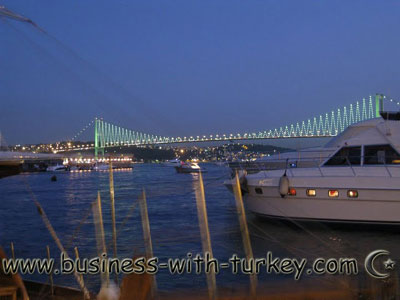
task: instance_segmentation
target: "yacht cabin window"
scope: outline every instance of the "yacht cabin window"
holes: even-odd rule
[[[394,148],[390,145],[371,145],[369,146],[364,146],[364,164],[368,165],[383,164],[400,164],[400,156]]]
[[[361,161],[361,146],[357,146],[353,147],[344,147],[342,148],[323,165],[328,166],[339,166],[344,165],[342,166],[349,165],[360,165]]]

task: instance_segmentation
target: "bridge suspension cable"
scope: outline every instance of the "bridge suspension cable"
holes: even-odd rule
[[[71,138],[70,141],[76,141],[78,137],[82,136],[83,133],[90,127],[95,123],[95,119],[94,119],[91,121],[84,127]]]

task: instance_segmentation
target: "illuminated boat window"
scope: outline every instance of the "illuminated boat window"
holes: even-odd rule
[[[358,196],[358,191],[356,190],[348,190],[347,192],[347,196],[351,198],[357,198]]]
[[[289,188],[288,195],[295,196],[296,194],[296,189],[294,188]]]
[[[338,197],[339,195],[339,191],[337,190],[329,190],[328,193],[329,197]]]
[[[255,188],[255,192],[258,194],[263,194],[262,188]]]
[[[316,196],[316,190],[314,189],[307,189],[306,194],[307,192],[307,195],[312,197]]]

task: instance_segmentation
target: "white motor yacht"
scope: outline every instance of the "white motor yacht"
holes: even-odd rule
[[[176,169],[178,173],[197,173],[205,171],[203,170],[202,170],[200,166],[196,163],[192,162],[189,162],[185,163],[181,163],[181,165],[174,168]]]
[[[328,157],[321,162],[315,160],[315,167],[300,167],[287,165],[284,169],[273,170],[244,175],[241,179],[245,202],[248,209],[252,212],[262,216],[306,220],[316,220],[337,222],[378,223],[400,223],[400,113],[385,113],[381,114],[383,118],[377,118],[349,126],[346,130],[329,142],[327,146],[335,145],[336,150]],[[232,185],[231,180],[227,185]]]
[[[169,160],[163,163],[164,166],[173,167],[179,167],[181,165],[181,161],[177,158],[175,159]]]

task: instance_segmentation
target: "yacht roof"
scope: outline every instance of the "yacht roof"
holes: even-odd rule
[[[400,138],[400,121],[385,120],[382,118],[377,118],[354,124],[350,126],[344,131],[336,137],[335,137],[324,146],[328,148],[337,147],[341,147],[347,145],[364,145],[371,144],[369,145],[387,144],[391,144],[398,149]]]

